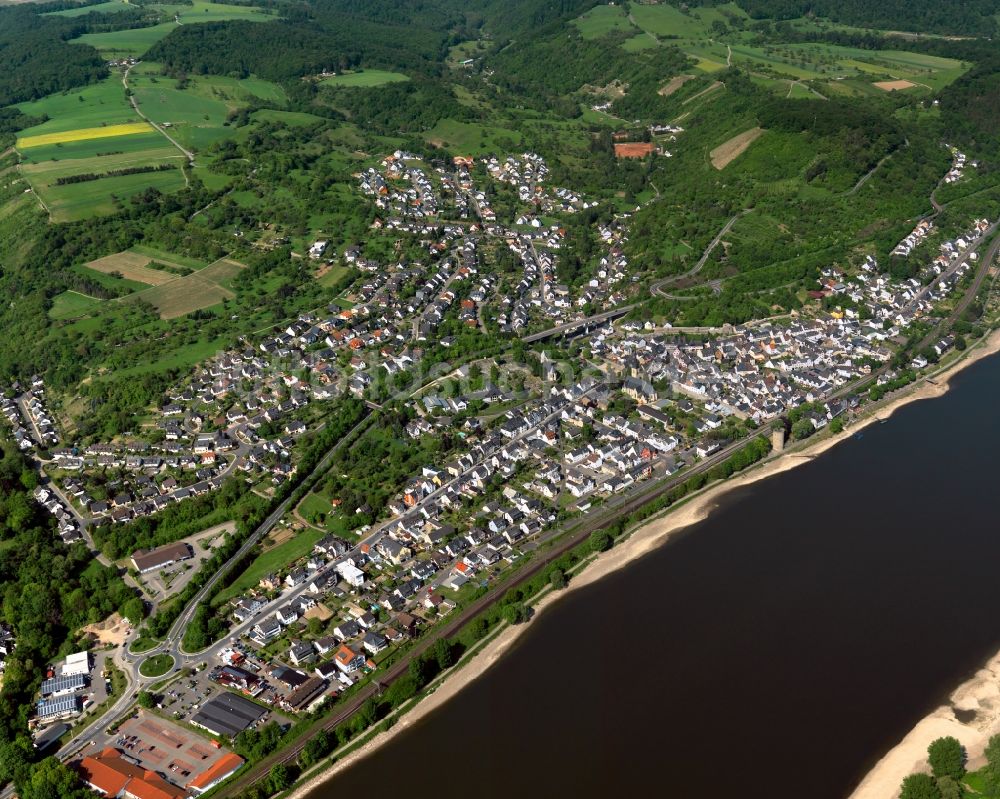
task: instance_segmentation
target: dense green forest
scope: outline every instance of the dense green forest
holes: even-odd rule
[[[363,64],[367,66],[389,66],[406,70],[429,71],[443,52],[444,38],[437,36],[428,41],[406,35],[403,30],[375,30],[376,24],[347,18],[342,20],[332,29],[316,26],[313,20],[281,21],[265,24],[239,21],[180,26],[150,50],[146,58],[163,63],[170,71],[243,76],[251,73],[273,80],[284,81],[324,71],[340,71]]]
[[[943,91],[940,98],[941,107],[945,120],[945,128],[952,139],[979,149],[995,147],[1000,140],[1000,55],[994,55],[978,63],[972,70],[961,77]]]
[[[541,3],[531,0],[509,3],[485,0],[468,4],[445,0],[417,4],[392,0],[369,3],[350,0],[323,0],[311,6],[289,6],[282,9],[284,21],[262,26],[244,21],[181,26],[149,51],[146,58],[166,64],[171,70],[218,74],[254,74],[279,81],[327,70],[342,70],[362,65],[369,67],[391,67],[409,73],[438,74],[450,46],[492,28],[508,34],[577,15],[595,1],[565,0],[555,3]]]
[[[43,16],[30,6],[0,7],[0,107],[86,84],[107,74],[107,67],[92,47],[67,42],[85,30],[87,26],[56,16]]]

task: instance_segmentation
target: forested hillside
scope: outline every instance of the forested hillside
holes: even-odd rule
[[[614,35],[595,40],[584,39],[578,33],[557,27],[554,31],[515,41],[500,50],[490,62],[496,83],[513,94],[539,100],[550,106],[559,105],[562,112],[572,114],[572,103],[564,102],[565,96],[587,86],[599,89],[614,81],[628,86],[628,114],[641,110],[647,111],[665,75],[677,74],[690,60],[678,49],[668,46],[631,53],[620,47]]]
[[[87,27],[58,17],[41,16],[33,6],[0,7],[0,107],[86,84],[107,74],[104,62],[92,47],[67,42]]]
[[[414,71],[433,71],[445,51],[445,37],[431,33],[425,37],[411,36],[398,28],[385,28],[365,20],[342,18],[329,27],[317,27],[314,20],[282,21],[265,24],[237,21],[181,26],[147,52],[147,58],[161,63],[173,72],[184,71],[199,74],[214,74],[246,76],[252,73],[273,80],[287,80],[324,71],[340,71],[358,66],[388,66]]]
[[[982,61],[972,70],[960,78],[943,92],[940,101],[945,118],[945,125],[951,137],[976,146],[995,146],[1000,139],[1000,54]]]

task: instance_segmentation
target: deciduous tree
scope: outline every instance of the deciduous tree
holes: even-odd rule
[[[949,777],[955,780],[960,780],[965,774],[966,753],[964,748],[958,740],[951,736],[935,739],[928,747],[928,756],[933,775],[938,778]]]

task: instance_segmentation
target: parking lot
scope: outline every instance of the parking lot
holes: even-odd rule
[[[180,725],[170,723],[151,715],[140,712],[137,718],[130,719],[121,725],[114,745],[126,755],[138,761],[143,768],[162,774],[177,785],[184,786],[193,778],[209,769],[226,754],[226,750],[216,747],[212,742]]]
[[[227,690],[210,679],[213,667],[219,665],[218,659],[214,659],[206,668],[200,669],[197,674],[190,676],[188,672],[158,692],[161,709],[180,721],[189,721],[206,701]],[[269,705],[277,700],[279,694],[272,686],[254,698],[258,701]],[[283,714],[271,710],[261,722],[262,724],[273,719],[282,724],[290,723],[290,719]],[[260,673],[263,678],[268,679],[259,661],[245,661],[241,662],[242,667]]]

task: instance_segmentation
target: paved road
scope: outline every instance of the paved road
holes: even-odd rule
[[[749,213],[753,209],[745,209],[728,220],[705,249],[696,264],[689,270],[681,274],[660,280],[651,285],[650,289],[652,293],[671,300],[691,300],[695,297],[673,295],[663,290],[663,286],[674,283],[697,274],[703,268],[712,252],[739,219]]]

